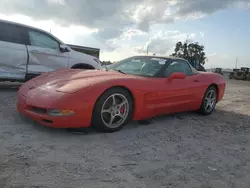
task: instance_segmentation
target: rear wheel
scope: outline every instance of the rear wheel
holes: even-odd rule
[[[206,91],[204,95],[203,99],[199,112],[204,115],[208,115],[212,113],[214,111],[217,101],[217,90],[214,86],[210,86]]]
[[[132,111],[133,106],[132,102],[132,98],[128,91],[122,88],[114,88],[109,90],[108,90],[102,94],[96,103],[94,108],[92,120],[92,125],[98,129],[98,130],[106,132],[111,132],[118,131],[132,119]]]

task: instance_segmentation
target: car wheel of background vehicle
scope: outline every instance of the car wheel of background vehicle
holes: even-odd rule
[[[72,69],[91,69],[89,70],[95,69],[93,66],[86,64],[77,64],[73,66]]]
[[[217,101],[217,90],[214,86],[210,86],[206,91],[204,95],[203,99],[199,112],[204,115],[208,115],[212,113],[214,111]]]
[[[92,121],[92,125],[96,128],[101,131],[108,132],[114,132],[119,130],[125,125],[132,119],[133,107],[132,97],[131,96],[129,92],[122,88],[111,88],[102,94],[97,101],[94,108],[93,112]]]

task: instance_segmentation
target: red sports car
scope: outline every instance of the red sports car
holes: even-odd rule
[[[18,93],[17,108],[19,112],[46,126],[58,128],[75,128],[88,127],[92,125],[105,132],[111,132],[119,130],[131,120],[142,120],[149,119],[153,117],[170,113],[186,111],[198,111],[203,114],[207,115],[212,113],[216,105],[223,97],[226,84],[223,76],[215,73],[199,72],[192,67],[186,60],[172,57],[142,56],[134,56],[103,68],[103,70],[90,70],[64,69],[57,71],[43,74],[23,84]]]

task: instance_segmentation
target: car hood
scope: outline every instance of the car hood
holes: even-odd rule
[[[121,73],[116,71],[94,70],[89,70],[69,69],[62,69],[57,71],[49,73],[46,73],[32,80],[35,82],[36,87],[39,87],[45,89],[55,89],[60,92],[71,93],[77,92],[79,90],[85,88],[87,88],[95,84],[102,83],[113,80],[132,78],[135,78],[136,76]]]

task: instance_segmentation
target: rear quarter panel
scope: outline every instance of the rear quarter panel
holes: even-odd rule
[[[204,72],[200,73],[200,79],[199,77],[200,82],[204,83],[205,89],[204,91],[203,89],[203,93],[205,93],[206,89],[211,85],[212,85],[212,84],[217,86],[218,91],[217,95],[218,94],[217,102],[221,101],[224,95],[226,87],[226,83],[225,79],[222,75],[215,73],[207,72]]]

